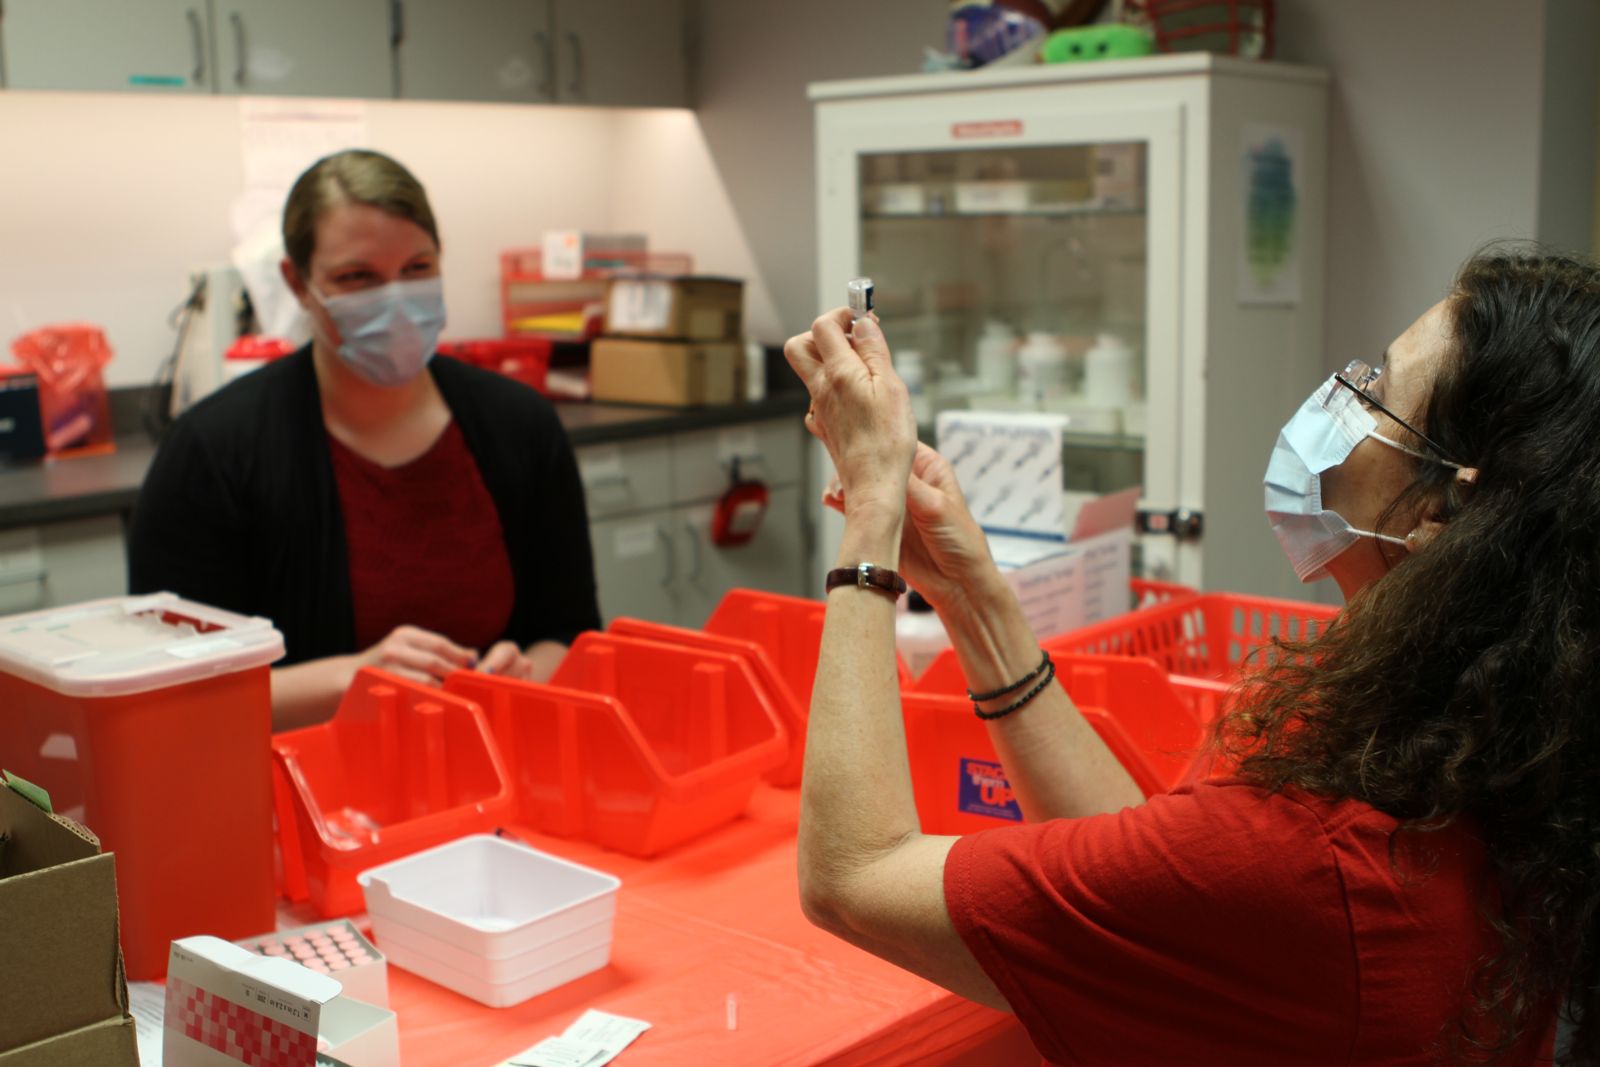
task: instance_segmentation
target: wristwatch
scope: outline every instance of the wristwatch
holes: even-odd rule
[[[843,585],[854,585],[860,588],[878,590],[897,600],[907,589],[907,583],[898,573],[891,569],[864,562],[856,566],[830,570],[825,577],[825,593]]]

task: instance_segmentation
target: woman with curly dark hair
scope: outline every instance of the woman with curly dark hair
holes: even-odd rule
[[[847,516],[808,728],[799,858],[802,900],[813,922],[970,998],[1015,1013],[1051,1063],[1342,1064],[1535,1063],[1550,1052],[1558,1009],[1569,1004],[1578,1018],[1562,1062],[1600,1063],[1595,904],[1600,897],[1600,721],[1600,284],[1600,269],[1572,258],[1496,251],[1469,262],[1448,297],[1418,319],[1373,365],[1357,360],[1324,383],[1289,420],[1272,452],[1266,479],[1267,514],[1300,578],[1334,577],[1349,605],[1321,636],[1272,650],[1237,693],[1236,710],[1218,725],[1211,772],[1146,802],[1056,684],[943,459],[917,442],[906,395],[877,324],[833,312],[786,349],[814,399],[807,423],[828,448],[840,476],[828,499]],[[938,609],[1029,823],[957,838],[921,834],[912,798],[893,667],[893,597],[899,570]]]

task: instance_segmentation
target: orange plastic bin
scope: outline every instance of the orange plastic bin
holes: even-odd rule
[[[754,680],[745,659],[733,655],[593,632],[578,637],[549,686],[463,671],[448,677],[445,691],[480,703],[513,770],[521,821],[547,833],[584,838],[620,852],[645,857],[656,855],[741,815],[759,779],[785,761],[790,744],[782,721]]]
[[[115,855],[122,942],[128,978],[142,980],[164,977],[171,940],[201,933],[237,939],[272,927],[274,915],[270,746],[271,714],[269,664],[283,655],[283,639],[267,620],[234,615],[164,594],[104,600],[0,619],[0,764],[50,791],[54,808],[85,823]]]
[[[765,775],[772,785],[785,787],[797,785],[801,779],[808,711],[776,668],[765,649],[754,641],[724,636],[642,620],[623,617],[612,620],[607,629],[608,633],[735,655],[744,659],[755,681],[783,722],[789,738],[787,759]]]
[[[366,905],[355,876],[361,871],[468,834],[491,831],[510,818],[513,802],[510,781],[482,710],[472,702],[373,668],[359,671],[330,722],[274,735],[275,787],[285,892],[293,900],[310,899],[324,918],[362,911]]]
[[[1202,724],[1171,685],[1165,672],[1148,660],[1128,657],[1066,655],[1055,657],[1057,675],[1080,711],[1147,796],[1170,790],[1184,779],[1205,742]],[[912,691],[901,695],[907,747],[918,811],[924,833],[962,834],[1023,819],[983,721],[975,717],[966,696]]]
[[[787,682],[800,707],[808,713],[819,655],[826,605],[825,601],[737,588],[726,593],[704,625],[705,633],[754,641],[765,649],[781,677]],[[910,684],[911,676],[904,659],[896,658],[902,685]]]

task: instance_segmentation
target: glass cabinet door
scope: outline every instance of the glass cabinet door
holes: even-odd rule
[[[1098,143],[863,153],[859,155],[859,264],[875,280],[876,308],[910,389],[924,436],[931,441],[936,412],[952,408],[1052,412],[1067,415],[1066,489],[1089,497],[1142,484],[1145,432],[1147,237],[1146,200],[1147,146],[1142,140]]]

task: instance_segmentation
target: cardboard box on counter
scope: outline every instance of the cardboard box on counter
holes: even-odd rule
[[[611,335],[701,341],[740,341],[743,331],[742,312],[743,282],[738,279],[690,276],[686,277],[629,277],[613,279],[607,287],[605,333]]]
[[[64,1067],[91,1063],[101,1067],[138,1067],[134,1023],[127,1010],[127,992],[119,944],[117,899],[113,855],[102,853],[93,834],[69,820],[49,814],[0,781],[0,1004],[0,1067]]]
[[[287,959],[261,955],[217,938],[200,936],[173,941],[167,976],[162,1060],[164,1067],[216,1067],[220,1064],[272,1064],[276,1067],[311,1067],[332,1062],[353,1067],[397,1067],[399,1060],[397,1016],[391,1010],[342,996],[340,982]],[[269,1059],[259,1054],[263,1046],[273,1052]]]
[[[740,344],[729,342],[656,341],[606,337],[595,340],[591,345],[590,368],[593,400],[601,401],[682,406],[732,403],[744,396],[744,360]]]

